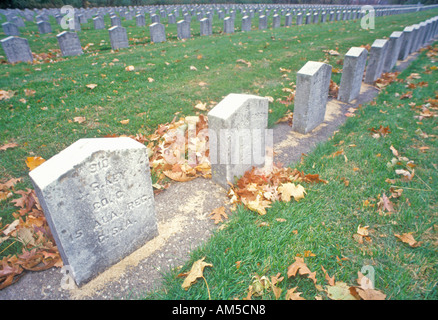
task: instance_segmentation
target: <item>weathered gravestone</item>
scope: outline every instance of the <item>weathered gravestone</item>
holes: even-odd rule
[[[101,138],[81,139],[30,172],[30,177],[65,266],[69,266],[77,284],[81,285],[90,280],[140,247],[158,234],[154,205],[154,198],[150,175],[148,158],[145,146],[127,137]]]
[[[242,18],[241,31],[242,31],[246,32],[251,31],[251,18],[249,16],[245,16]]]
[[[111,21],[111,26],[122,26],[120,17],[115,15],[114,15],[110,17]]]
[[[301,12],[297,14],[296,19],[296,25],[301,25],[303,21],[303,16]]]
[[[212,24],[210,19],[208,18],[203,18],[199,21],[200,23],[200,35],[203,36],[207,36],[212,35]]]
[[[114,26],[108,29],[109,33],[110,41],[112,50],[116,50],[129,47],[129,45],[127,33],[125,28],[120,26]]]
[[[151,42],[156,43],[165,42],[166,40],[165,27],[163,24],[154,22],[156,23],[152,23],[149,27],[150,31]]]
[[[226,34],[230,34],[234,33],[234,21],[232,17],[227,17],[225,18],[224,19],[224,28],[223,32]]]
[[[285,16],[285,27],[288,27],[292,25],[292,15],[289,13],[288,12]]]
[[[260,15],[259,18],[259,30],[262,30],[267,29],[267,16],[265,15]]]
[[[94,29],[97,30],[104,29],[105,27],[104,18],[100,16],[93,18]]]
[[[33,57],[27,39],[11,36],[1,40],[1,43],[6,56],[9,63],[24,62],[33,62]]]
[[[252,95],[240,94],[229,94],[208,113],[209,129],[210,157],[212,172],[212,180],[227,189],[229,187],[228,182],[234,183],[234,178],[242,175],[254,166],[263,166],[265,163],[265,158],[267,142],[268,108],[268,99]]]
[[[305,134],[311,131],[324,121],[325,114],[332,69],[331,65],[319,62],[308,61],[297,73],[295,101],[294,108],[294,116],[292,130],[300,133]]]
[[[2,27],[4,32],[7,36],[18,36],[20,33],[18,27],[18,26],[13,23],[9,22],[4,22],[6,23],[2,23]]]
[[[183,39],[188,39],[191,37],[190,22],[189,22],[185,20],[181,20],[177,22],[177,35],[178,39],[182,40]]]
[[[281,19],[279,15],[277,14],[276,13],[273,17],[272,28],[279,28],[280,26]]]
[[[342,75],[337,100],[348,103],[358,97],[360,90],[363,76],[366,64],[368,51],[364,48],[356,47],[352,47],[346,54],[344,58]]]
[[[403,32],[398,31],[394,31],[390,36],[389,39],[388,48],[384,65],[383,71],[385,72],[389,72],[395,65],[397,61],[401,47],[403,39]]]
[[[40,34],[52,33],[52,29],[50,23],[46,21],[41,21],[37,23],[38,29]]]
[[[399,54],[399,60],[405,60],[408,56],[410,53],[410,48],[412,43],[413,31],[414,28],[411,26],[407,26],[409,27],[405,27],[403,31],[403,39]]]
[[[382,39],[376,39],[373,43],[370,50],[370,54],[367,65],[366,70],[365,78],[364,82],[368,84],[372,84],[380,77],[383,72],[384,63],[386,58],[386,55],[388,47],[388,40]]]
[[[63,56],[70,56],[79,55],[83,54],[83,53],[78,35],[74,32],[70,32],[64,31],[57,35],[58,42]]]
[[[136,26],[138,27],[145,26],[146,24],[145,16],[143,14],[139,14],[135,16],[136,18]]]

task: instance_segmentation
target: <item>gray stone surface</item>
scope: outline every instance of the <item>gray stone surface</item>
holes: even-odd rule
[[[101,138],[81,139],[30,172],[30,177],[65,266],[69,266],[76,283],[82,285],[96,276],[158,235],[153,193],[146,147],[132,139],[125,137],[117,138]]]
[[[413,27],[411,26],[407,26],[409,27],[405,27],[403,31],[403,40],[399,54],[398,60],[405,60],[408,56],[410,52],[410,48],[412,43],[413,31]]]
[[[396,31],[391,34],[389,38],[388,49],[385,60],[384,65],[383,71],[385,72],[389,72],[395,65],[398,59],[401,47],[403,40],[403,32],[397,31]]]
[[[113,16],[111,16],[111,26],[122,26],[120,17],[115,15]]]
[[[212,180],[228,190],[229,186],[227,182],[234,182],[234,178],[242,175],[254,166],[263,166],[265,162],[265,157],[266,141],[265,136],[268,123],[268,99],[252,95],[240,94],[229,94],[208,113],[210,146],[210,154],[212,173]]]
[[[224,31],[222,31],[226,34],[233,34],[234,32],[234,21],[232,17],[227,17],[225,18],[224,19]]]
[[[150,31],[151,42],[156,43],[165,42],[166,40],[165,26],[163,24],[155,22],[156,23],[152,23],[149,27]]]
[[[139,14],[137,15],[136,16],[136,26],[140,27],[141,26],[145,26],[146,24],[145,16],[143,14]]]
[[[344,58],[342,75],[337,99],[343,102],[347,103],[355,99],[359,94],[362,82],[362,80],[366,64],[368,52],[365,48],[356,47],[352,47],[346,54]]]
[[[309,61],[298,71],[297,75],[296,90],[294,108],[294,116],[292,130],[300,133],[305,134],[311,131],[324,121],[325,114],[332,69],[331,65],[319,62]]]
[[[94,29],[96,30],[105,29],[105,25],[103,17],[99,16],[94,18],[93,19]]]
[[[52,29],[50,23],[46,21],[41,21],[37,23],[38,29],[40,34],[52,33]]]
[[[368,62],[366,69],[365,79],[364,82],[368,84],[373,84],[381,75],[383,71],[384,64],[388,47],[388,40],[382,39],[376,39],[373,43],[371,47]]]
[[[1,40],[2,47],[6,55],[7,59],[9,63],[24,62],[33,62],[33,57],[27,39],[11,36]]]
[[[302,13],[298,13],[296,19],[296,25],[301,25],[303,22],[303,17]]]
[[[183,39],[188,39],[191,37],[190,22],[185,20],[181,20],[177,22],[177,35],[178,39],[182,40]]]
[[[260,15],[259,18],[259,30],[262,30],[267,29],[267,16],[265,15]]]
[[[289,13],[285,15],[285,27],[288,27],[292,25],[292,15]]]
[[[112,50],[116,50],[129,47],[129,43],[127,33],[125,28],[120,26],[114,26],[108,29],[109,33],[110,41]]]
[[[4,22],[6,23],[2,23],[3,32],[8,36],[16,36],[20,35],[20,33],[18,27],[18,26],[13,23],[9,22]]]
[[[83,50],[82,50],[79,38],[77,34],[78,33],[65,31],[57,35],[58,42],[63,56],[70,56],[79,55],[83,54]]]
[[[212,24],[210,19],[208,18],[202,18],[200,21],[200,35],[203,36],[207,36],[212,35]]]
[[[279,15],[277,14],[276,13],[273,17],[272,28],[278,28],[280,27],[281,19]]]
[[[242,31],[246,32],[251,31],[251,20],[250,16],[244,16],[242,19],[241,31]]]

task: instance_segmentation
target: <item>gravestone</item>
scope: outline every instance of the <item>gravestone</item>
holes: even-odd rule
[[[6,23],[2,23],[2,27],[4,32],[7,36],[16,36],[20,35],[20,33],[18,27],[18,26],[13,23],[9,22],[4,22]]]
[[[307,13],[305,17],[305,24],[309,24],[311,23],[311,19],[312,17],[310,13]]]
[[[366,70],[365,78],[364,82],[368,84],[373,84],[382,74],[385,60],[388,47],[388,40],[382,39],[376,39],[371,46],[370,53]]]
[[[139,27],[144,26],[146,25],[145,16],[141,14],[139,14],[135,16],[136,18],[136,26]]]
[[[188,39],[191,37],[190,22],[184,20],[180,20],[177,24],[177,35],[178,39],[182,40],[183,39]]]
[[[313,22],[311,23],[316,24],[319,22],[319,13],[317,12],[316,11],[313,15]]]
[[[122,26],[120,17],[115,15],[113,16],[111,16],[111,24],[112,28],[114,26]]]
[[[33,57],[27,39],[11,36],[7,37],[7,38],[0,40],[7,59],[9,63],[24,62],[33,62]]]
[[[277,14],[276,13],[273,17],[272,28],[279,28],[280,26],[281,19],[279,15]]]
[[[169,14],[168,17],[168,23],[171,24],[176,24],[176,18],[174,14]]]
[[[410,49],[410,53],[412,53],[418,50],[418,41],[420,33],[420,25],[418,24],[414,24],[413,27],[413,33],[411,47]]]
[[[93,22],[95,30],[105,29],[105,25],[103,17],[99,16],[94,18],[93,17]]]
[[[52,29],[50,23],[46,21],[41,21],[37,23],[38,29],[40,34],[52,33]]]
[[[210,153],[210,159],[212,171],[212,180],[226,189],[229,187],[228,182],[234,183],[234,178],[242,175],[254,166],[262,166],[265,164],[266,140],[266,131],[268,123],[268,99],[252,95],[240,94],[229,94],[208,113]]]
[[[116,50],[129,47],[129,45],[127,33],[125,28],[120,26],[114,26],[108,29],[109,33],[110,41],[112,50]]]
[[[303,16],[301,12],[297,14],[296,21],[296,25],[302,25],[303,20]]]
[[[364,48],[356,47],[352,47],[346,54],[344,58],[343,64],[343,68],[339,90],[337,100],[348,103],[353,100],[357,98],[360,92],[363,76],[366,64],[368,51]]]
[[[248,16],[244,16],[242,19],[241,31],[242,31],[246,32],[251,31],[251,18]]]
[[[60,49],[63,56],[70,56],[79,55],[83,54],[79,38],[77,34],[78,33],[65,31],[57,35],[57,38]]]
[[[410,48],[412,43],[413,31],[413,27],[411,26],[407,26],[409,27],[405,27],[403,31],[403,38],[398,59],[401,60],[405,60],[408,56],[410,52]]]
[[[151,42],[156,43],[165,42],[166,40],[165,27],[163,24],[154,22],[156,23],[152,23],[149,27],[150,32]]]
[[[397,61],[401,47],[403,39],[403,32],[397,31],[396,31],[391,34],[389,38],[388,49],[386,56],[386,58],[384,64],[383,72],[389,72],[395,65]]]
[[[234,21],[232,17],[228,17],[224,18],[224,33],[227,34],[233,34],[234,32]]]
[[[331,65],[319,62],[308,61],[297,73],[296,88],[294,111],[294,117],[292,126],[292,130],[300,133],[305,134],[311,131],[324,121],[325,114],[332,69]]]
[[[147,150],[143,144],[126,137],[117,138],[99,138],[81,139],[30,172],[30,177],[65,266],[69,266],[77,285],[82,285],[139,248],[158,234]]]
[[[285,16],[285,27],[288,27],[292,25],[292,15],[289,13],[288,12]]]
[[[200,35],[203,36],[207,36],[212,35],[212,24],[210,19],[208,18],[202,18],[200,21]]]
[[[160,16],[156,14],[153,14],[149,17],[151,18],[151,22],[153,23],[158,22],[156,23],[160,23]]]
[[[263,15],[260,15],[259,18],[259,30],[262,30],[267,29],[267,16]]]

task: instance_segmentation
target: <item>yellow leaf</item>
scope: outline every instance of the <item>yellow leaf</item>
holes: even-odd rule
[[[125,125],[128,124],[129,124],[130,120],[131,119],[124,119],[126,120],[121,120],[120,123]]]
[[[191,269],[183,283],[182,286],[187,291],[189,287],[196,282],[197,279],[203,277],[203,271],[205,267],[213,267],[212,263],[208,263],[204,262],[205,257],[203,257],[203,258],[194,262]]]
[[[46,161],[46,160],[41,157],[37,156],[38,157],[27,157],[26,162],[26,164],[30,170],[32,170],[34,169]]]
[[[125,71],[134,71],[135,69],[135,67],[131,65],[126,67],[125,66]]]
[[[256,200],[252,201],[243,201],[250,210],[257,212],[261,215],[265,215],[266,213],[266,208],[269,208],[270,201],[262,200],[259,194],[257,196]]]
[[[301,293],[303,292],[296,292],[294,291],[298,288],[297,287],[293,287],[295,288],[290,289],[286,292],[286,296],[285,299],[288,300],[307,300],[299,295],[303,294]]]
[[[417,242],[412,235],[412,233],[403,233],[402,235],[396,234],[394,234],[395,236],[403,242],[408,244],[412,247],[414,248],[419,246],[423,243],[421,242]]]
[[[79,116],[80,117],[76,117],[72,120],[75,122],[79,123],[79,124],[83,123],[86,119],[85,117]]]
[[[202,111],[206,111],[206,108],[207,104],[205,103],[200,103],[202,102],[198,103],[199,104],[195,105],[195,108]]]
[[[305,190],[300,184],[296,185],[293,183],[285,183],[278,187],[278,191],[281,195],[281,200],[284,202],[288,202],[291,200],[291,196],[292,197],[297,201],[304,198]]]

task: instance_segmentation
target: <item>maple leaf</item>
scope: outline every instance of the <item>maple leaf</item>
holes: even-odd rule
[[[15,92],[15,91],[10,90],[6,91],[4,90],[0,90],[0,101],[5,100],[7,100],[14,96]]]
[[[295,288],[290,289],[286,292],[286,296],[285,299],[288,300],[307,300],[299,295],[303,294],[301,293],[303,292],[296,292],[294,291],[298,288],[297,287],[293,287]]]
[[[37,157],[27,157],[25,161],[30,171],[34,169],[46,161],[46,160],[39,156],[35,156]]]
[[[335,284],[335,277],[330,277],[327,272],[323,266],[321,266],[322,271],[324,272],[325,278],[328,283],[330,286],[334,286]]]
[[[75,117],[74,116],[73,121],[78,123],[80,124],[86,121],[86,118],[82,116],[77,116],[79,117]]]
[[[395,211],[393,205],[393,204],[387,196],[383,193],[381,198],[378,204],[378,208],[381,209],[388,211],[390,213],[396,212]]]
[[[305,189],[300,184],[296,185],[293,183],[285,183],[278,187],[278,191],[281,195],[281,200],[284,202],[289,202],[291,199],[292,196],[298,203],[299,200],[304,198],[304,194],[306,193]]]
[[[418,247],[423,243],[421,242],[417,242],[412,235],[412,232],[408,233],[403,233],[402,235],[396,234],[393,235],[403,242],[408,244],[412,247],[414,248]]]
[[[189,287],[196,282],[198,278],[203,278],[203,271],[205,267],[213,267],[212,263],[208,263],[204,262],[205,258],[204,256],[203,258],[198,260],[193,263],[192,267],[182,285],[182,289],[183,287],[187,291]]]
[[[210,218],[213,219],[215,224],[218,224],[219,222],[223,222],[223,220],[222,218],[228,219],[228,215],[225,212],[225,208],[224,206],[217,208],[216,208],[209,214],[213,217]]]
[[[288,278],[296,276],[297,272],[301,275],[305,275],[307,274],[309,278],[313,280],[313,281],[315,285],[317,281],[316,278],[316,271],[312,273],[305,263],[304,264],[304,259],[300,257],[295,257],[295,262],[291,264],[288,268],[287,274]]]
[[[350,290],[350,286],[349,286],[344,282],[337,282],[332,286],[328,286],[326,290],[328,297],[333,300],[358,300],[355,296],[351,294]]]
[[[270,208],[271,201],[263,200],[261,196],[258,194],[255,200],[251,201],[245,201],[245,199],[242,199],[242,200],[247,207],[249,209],[253,211],[257,212],[261,215],[265,215],[266,213],[266,208]]]

